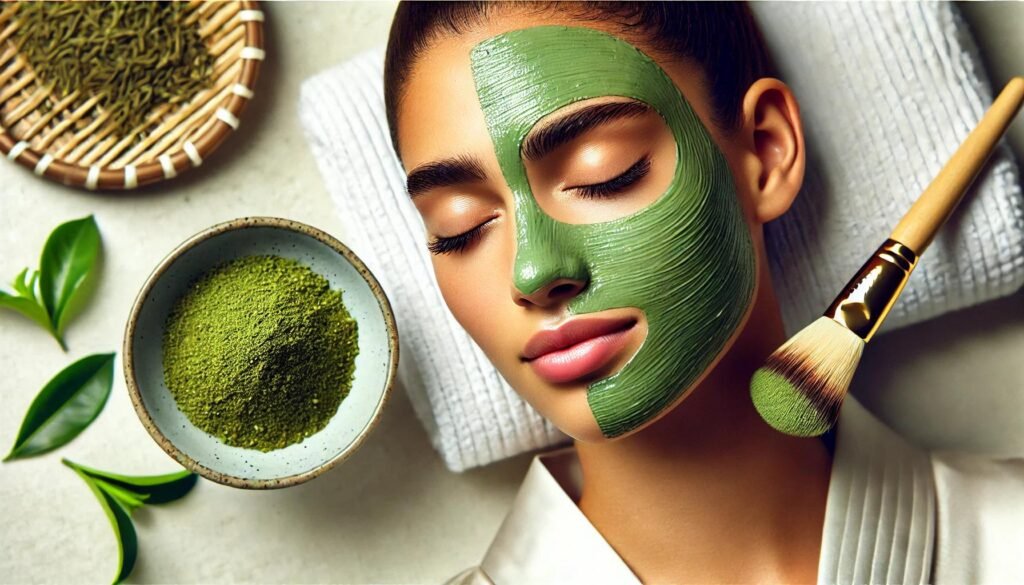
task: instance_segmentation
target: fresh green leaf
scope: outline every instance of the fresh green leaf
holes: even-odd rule
[[[114,353],[87,356],[65,368],[46,384],[31,404],[16,438],[14,446],[4,461],[32,456],[47,452],[69,442],[86,428],[96,417],[105,405],[111,390],[113,375]]]
[[[18,312],[31,319],[52,333],[49,317],[44,306],[40,304],[33,298],[27,298],[19,294],[13,295],[0,289],[0,307],[10,308]]]
[[[100,236],[94,217],[90,216],[67,222],[59,226],[51,233],[44,246],[40,261],[39,278],[40,295],[50,317],[51,324],[58,336],[62,335],[67,315],[67,310],[74,296],[83,288],[83,284],[94,268],[100,249]]]
[[[25,268],[14,279],[12,285],[14,294],[0,290],[0,307],[6,307],[17,311],[36,322],[51,333],[61,346],[65,348],[63,341],[57,334],[50,321],[49,314],[39,297],[37,285],[39,274],[35,269],[29,273],[29,269]]]
[[[130,515],[130,511],[113,496],[101,487],[98,483],[75,464],[65,459],[63,463],[70,468],[84,480],[100,503],[114,531],[116,540],[118,544],[118,569],[113,583],[117,584],[124,580],[131,572],[137,559],[138,545],[137,536]]]
[[[124,506],[127,511],[131,513],[136,509],[144,505],[148,496],[135,493],[107,482],[101,479],[93,477],[94,482],[105,492],[113,497]]]
[[[100,249],[100,235],[94,217],[90,216],[61,224],[51,232],[45,244],[41,255],[39,271],[25,269],[13,280],[13,292],[0,291],[0,306],[17,311],[41,325],[66,349],[62,336],[68,318],[82,303],[83,291],[87,289],[96,265]]]
[[[112,486],[129,491],[143,499],[146,504],[159,504],[169,502],[180,498],[187,494],[196,484],[198,476],[186,470],[167,474],[151,476],[127,476],[94,469],[79,464],[75,464],[77,468],[95,479],[103,481]]]
[[[187,471],[151,476],[127,476],[95,469],[75,463],[67,459],[62,459],[63,464],[75,471],[89,486],[105,510],[113,528],[119,545],[119,568],[114,584],[118,583],[129,575],[134,565],[137,555],[137,538],[130,517],[134,510],[146,504],[169,502],[185,495],[195,486],[198,475]]]
[[[38,296],[36,286],[39,275],[38,271],[34,270],[29,273],[29,268],[24,268],[14,280],[12,285],[16,291],[23,297],[38,301]]]

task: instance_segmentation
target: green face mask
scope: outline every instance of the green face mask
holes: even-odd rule
[[[517,244],[513,280],[520,291],[529,295],[559,277],[588,282],[583,292],[571,301],[567,310],[574,315],[632,306],[644,311],[648,324],[648,336],[634,357],[616,374],[592,383],[588,389],[588,403],[605,437],[617,437],[653,419],[689,390],[720,353],[745,316],[755,287],[755,254],[725,158],[670,78],[655,62],[628,43],[590,28],[538,27],[505,33],[478,44],[470,55],[477,92],[503,175],[514,195],[514,215]],[[577,225],[558,222],[541,210],[533,196],[520,150],[523,139],[541,118],[574,102],[604,96],[628,97],[648,104],[664,118],[676,141],[678,161],[671,186],[655,202],[629,216],[595,224]]]

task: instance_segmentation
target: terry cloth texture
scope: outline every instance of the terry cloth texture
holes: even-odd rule
[[[953,4],[943,3],[753,3],[753,7],[779,71],[798,97],[807,145],[808,171],[802,191],[791,212],[765,227],[770,263],[787,328],[793,332],[817,317],[866,258],[884,239],[985,111],[993,96],[975,45]],[[378,276],[393,305],[401,334],[400,379],[436,448],[450,469],[459,471],[567,440],[517,396],[450,314],[435,284],[421,220],[404,191],[404,173],[391,149],[382,96],[382,49],[375,49],[317,75],[303,83],[298,111],[306,136],[343,223],[345,240]],[[1024,206],[1017,166],[1005,145],[997,151],[965,202],[929,248],[882,331],[891,329],[1011,293],[1024,285]]]

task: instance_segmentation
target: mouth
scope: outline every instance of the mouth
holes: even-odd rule
[[[635,318],[582,318],[569,321],[555,329],[540,331],[531,338],[525,347],[522,356],[538,376],[551,383],[566,383],[589,377],[600,372],[612,363],[629,341],[629,335],[638,322]]]

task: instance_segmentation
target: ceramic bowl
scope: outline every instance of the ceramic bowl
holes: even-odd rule
[[[123,346],[123,363],[129,393],[138,416],[155,441],[183,466],[211,480],[234,487],[261,489],[287,487],[315,478],[353,453],[374,427],[391,391],[398,361],[397,331],[391,307],[377,280],[358,257],[339,241],[313,227],[284,219],[258,217],[240,219],[213,226],[185,241],[157,266],[136,299],[127,324]],[[164,382],[162,362],[162,344],[166,321],[172,306],[199,276],[222,262],[250,255],[275,255],[299,261],[326,278],[333,289],[343,291],[343,301],[358,325],[358,351],[351,390],[325,428],[297,444],[267,452],[230,446],[193,425],[179,409]]]

